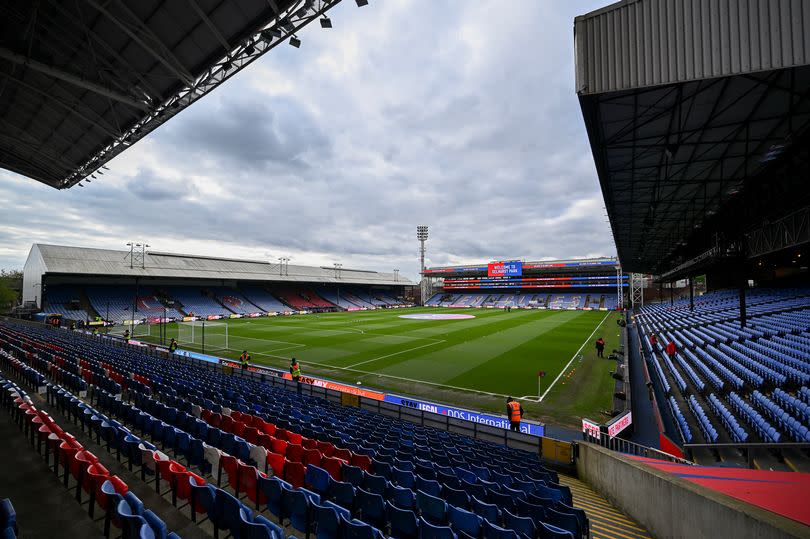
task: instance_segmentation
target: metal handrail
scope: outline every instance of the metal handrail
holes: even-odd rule
[[[588,433],[583,433],[583,440],[617,452],[661,460],[689,465],[695,465],[692,461],[675,456],[660,450],[617,437],[611,437],[604,433],[600,433],[598,438]]]

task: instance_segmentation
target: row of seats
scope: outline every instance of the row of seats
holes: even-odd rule
[[[691,443],[692,439],[692,433],[685,418],[673,396],[669,396],[668,401],[669,407],[672,414],[676,421],[676,424],[683,439],[685,443]]]
[[[690,395],[687,401],[689,407],[697,419],[699,427],[705,439],[711,443],[715,443],[718,438],[718,434],[702,407],[697,401],[694,395]]]
[[[797,442],[810,442],[810,430],[793,417],[787,412],[760,392],[755,390],[752,394],[752,399],[754,403],[770,417],[775,421],[778,426]]]
[[[756,433],[762,438],[770,442],[779,442],[782,435],[747,402],[734,392],[730,392],[729,398],[732,408],[737,412],[741,414],[744,419],[754,428]]]
[[[113,498],[136,500],[146,517],[140,525],[134,526],[124,536],[146,538],[179,539],[178,535],[167,533],[166,526],[156,515],[147,509],[143,510],[143,504],[130,492],[126,483],[117,476],[110,475],[97,456],[87,450],[70,434],[59,426],[49,414],[36,408],[27,393],[13,382],[0,376],[0,383],[3,389],[3,407],[14,413],[15,420],[41,452],[44,445],[46,462],[50,465],[50,454],[54,454],[53,471],[58,477],[61,461],[63,469],[62,479],[65,487],[70,488],[69,481],[71,477],[75,480],[75,497],[77,502],[82,503],[82,492],[89,494],[88,515],[93,518],[96,506],[105,511],[105,521],[104,528],[105,536],[109,536],[110,524],[121,527],[121,520],[115,518],[112,503]],[[11,366],[17,359],[4,356],[4,366]]]
[[[380,458],[385,458],[385,454],[382,452],[379,454]],[[166,396],[169,398],[171,398],[170,394]],[[500,473],[494,470],[493,470],[494,473]],[[230,480],[230,473],[229,475],[229,482]],[[560,509],[562,509],[562,507],[557,507]],[[211,395],[211,393],[208,393],[208,395]],[[317,467],[313,465],[313,468]],[[226,395],[224,392],[223,395]],[[286,395],[289,396],[293,396],[291,395]],[[263,400],[262,402],[264,402]],[[485,501],[484,503],[486,503]],[[515,516],[517,516],[516,514]]]
[[[748,434],[743,427],[739,425],[737,418],[732,414],[718,397],[712,392],[708,398],[709,406],[720,419],[727,431],[735,442],[744,443],[748,440]]]

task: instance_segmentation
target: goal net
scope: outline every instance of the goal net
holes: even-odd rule
[[[198,348],[208,350],[227,350],[229,346],[228,324],[225,322],[201,321],[195,321],[191,322],[182,322],[178,324],[178,344],[181,346]]]

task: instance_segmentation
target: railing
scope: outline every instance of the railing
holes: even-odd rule
[[[705,444],[684,444],[684,453],[691,458],[694,449],[700,449],[719,450],[723,449],[739,451],[746,459],[747,464],[749,468],[753,468],[753,454],[756,449],[771,450],[779,452],[786,449],[796,449],[802,451],[810,451],[810,443],[793,442],[767,443],[762,442],[758,443],[727,443]]]
[[[654,448],[635,443],[618,437],[611,437],[604,433],[600,433],[598,438],[588,433],[583,433],[583,440],[617,452],[633,455],[689,465],[694,465],[694,462],[672,455]]]

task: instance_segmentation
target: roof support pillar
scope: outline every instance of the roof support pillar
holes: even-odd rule
[[[689,280],[689,303],[690,311],[694,311],[694,281],[692,276],[690,276],[688,280]]]

